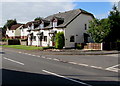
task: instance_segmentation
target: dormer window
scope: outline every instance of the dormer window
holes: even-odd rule
[[[53,27],[56,27],[57,25],[57,19],[54,19],[53,22]]]
[[[43,29],[44,28],[44,24],[42,22],[40,25],[40,29]]]
[[[31,29],[34,29],[34,24],[32,22]]]

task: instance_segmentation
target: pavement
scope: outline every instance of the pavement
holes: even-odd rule
[[[118,86],[119,82],[119,67],[120,65],[118,59],[119,61],[119,55],[117,54],[97,55],[57,55],[49,53],[44,53],[40,51],[33,51],[35,52],[7,48],[3,48],[1,52],[2,56],[2,72],[3,78],[2,83],[3,81],[3,86],[6,85],[16,85],[18,86],[20,84],[21,86],[26,85],[33,85],[31,86],[41,85],[43,86],[48,85],[48,86],[52,85],[59,86],[57,85],[64,86],[68,86],[66,85],[73,86]]]
[[[57,49],[53,49],[39,50],[26,50],[16,49],[3,47],[3,49],[9,49],[15,51],[25,52],[28,53],[26,52],[33,53],[38,53],[42,55],[100,55],[113,54],[120,54],[120,51],[115,50],[109,51],[101,51],[91,50],[93,51],[89,50],[85,50],[71,49],[63,49],[61,50]]]

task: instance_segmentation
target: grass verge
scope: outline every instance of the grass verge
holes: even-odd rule
[[[17,49],[30,50],[40,50],[47,49],[47,47],[39,47],[31,46],[19,45],[1,45],[4,47],[13,48]]]

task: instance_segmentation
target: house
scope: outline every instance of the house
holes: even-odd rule
[[[29,30],[32,24],[32,22],[27,22],[29,23],[24,24],[22,28],[20,29],[21,31],[21,39],[27,39],[28,34],[29,34],[28,30]]]
[[[118,3],[118,9],[120,12],[120,0]]]
[[[21,38],[21,28],[23,28],[23,24],[17,24],[13,25],[9,28],[7,28],[6,33],[7,38],[13,39],[20,38]]]
[[[89,22],[94,18],[93,14],[90,13],[81,9],[75,9],[77,10],[72,10],[64,12],[60,12],[56,14],[52,15],[40,20],[39,22],[32,22],[32,23],[28,31],[29,32],[28,37],[28,45],[39,46],[53,46],[56,44],[51,40],[53,36],[55,36],[56,33],[60,32],[64,32],[65,42],[65,46],[63,47],[68,48],[75,47],[75,44],[78,43],[82,43],[93,42],[93,41],[90,36],[86,32],[89,26]]]

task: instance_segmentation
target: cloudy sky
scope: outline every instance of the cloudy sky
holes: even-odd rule
[[[108,16],[108,12],[112,9],[113,3],[111,2],[86,2],[88,1],[84,2],[79,2],[75,0],[70,0],[69,2],[64,0],[64,2],[62,2],[59,0],[56,1],[58,2],[52,1],[54,2],[46,2],[49,0],[44,0],[44,2],[38,1],[39,0],[34,0],[36,2],[33,2],[33,0],[26,0],[27,1],[25,2],[22,0],[20,1],[22,2],[18,2],[21,0],[17,1],[19,0],[4,0],[4,2],[3,0],[1,4],[0,2],[0,14],[3,14],[1,15],[0,16],[0,26],[3,26],[9,18],[10,19],[18,19],[16,20],[20,23],[26,23],[26,22],[34,20],[34,18],[39,17],[44,17],[60,12],[68,11],[69,10],[76,9],[80,8],[92,13],[96,16],[94,17],[100,18],[104,18]]]

